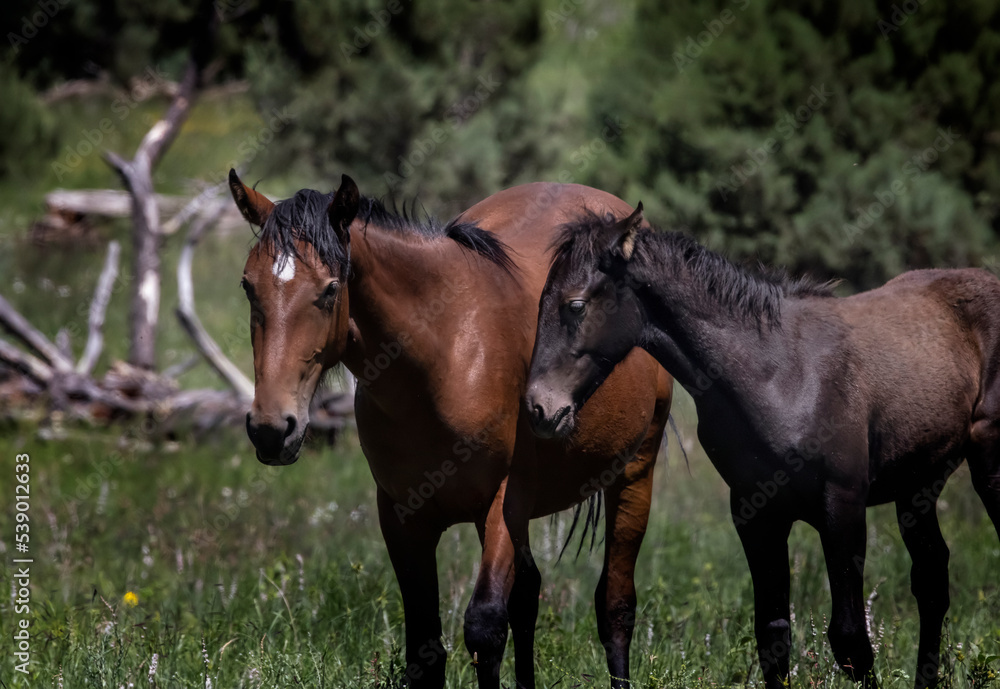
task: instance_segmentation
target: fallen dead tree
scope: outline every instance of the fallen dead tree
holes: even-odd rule
[[[227,389],[182,389],[176,379],[191,363],[160,373],[115,360],[99,378],[93,372],[103,350],[103,325],[119,268],[120,246],[111,241],[88,313],[87,339],[80,360],[72,360],[70,341],[58,346],[30,323],[7,299],[0,295],[0,327],[11,339],[0,337],[0,418],[58,419],[93,424],[107,424],[118,420],[151,419],[155,433],[169,437],[184,432],[204,433],[222,426],[242,427],[253,396],[253,384],[224,354],[201,324],[196,313],[191,273],[194,251],[198,243],[214,225],[224,206],[216,199],[210,209],[193,219],[178,267],[179,304],[177,317],[198,351],[227,384]],[[331,438],[352,418],[353,396],[339,391],[319,392],[312,405],[310,423],[316,435]]]

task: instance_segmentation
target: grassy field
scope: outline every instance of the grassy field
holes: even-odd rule
[[[376,523],[373,479],[350,432],[334,447],[311,447],[294,467],[268,468],[257,463],[246,437],[237,431],[172,443],[152,441],[138,429],[92,431],[70,428],[58,440],[27,423],[0,426],[0,484],[8,498],[0,502],[0,586],[11,594],[0,597],[0,679],[5,687],[376,687],[393,685],[400,676],[404,635],[400,597]],[[688,470],[673,439],[668,460],[660,459],[652,521],[638,566],[639,614],[632,658],[632,677],[641,687],[759,686],[752,632],[752,591],[745,561],[729,517],[725,487],[693,440]],[[66,326],[82,328],[104,247],[36,247],[18,239],[48,188],[118,185],[97,155],[91,155],[65,181],[43,176],[0,190],[0,291],[50,337]],[[943,527],[952,549],[952,606],[947,625],[944,677],[950,687],[988,687],[1000,667],[1000,598],[996,573],[1000,554],[996,536],[962,469],[940,502]],[[608,678],[593,619],[592,597],[600,566],[600,551],[556,561],[569,522],[566,514],[533,524],[532,542],[544,577],[535,656],[541,687],[606,686]],[[918,620],[908,584],[909,560],[899,538],[891,506],[870,511],[871,542],[866,582],[883,686],[910,687]],[[851,686],[836,670],[824,637],[830,597],[817,536],[808,527],[797,526],[792,541],[795,685]],[[226,168],[246,131],[260,125],[251,103],[201,101],[157,176],[163,192],[189,191],[204,171]],[[250,370],[246,304],[237,284],[250,235],[209,238],[195,260],[194,275],[201,319],[233,360]],[[475,685],[462,638],[463,613],[477,572],[478,543],[471,525],[449,530],[439,548],[441,608],[451,688]],[[13,638],[18,587],[13,578],[15,515],[13,496],[15,454],[30,453],[31,674],[14,672]],[[183,360],[194,351],[172,317],[176,289],[172,278],[180,239],[171,238],[164,248],[164,293],[158,346],[163,367]],[[125,354],[126,290],[114,295],[100,370]],[[129,154],[160,103],[141,104],[108,141],[113,149]],[[106,115],[107,103],[67,104],[61,119],[67,146],[80,139],[80,126]],[[683,438],[695,438],[691,400],[680,394],[677,411]],[[203,364],[184,375],[186,386],[219,385]],[[269,181],[268,192],[281,196],[300,186],[293,178]],[[125,236],[125,223],[101,228],[102,239]],[[508,686],[514,679],[509,656],[502,677]]]
[[[0,674],[6,686],[314,687],[387,686],[400,675],[404,634],[400,599],[375,520],[373,482],[355,440],[348,435],[334,448],[311,448],[295,466],[271,469],[257,463],[246,440],[240,435],[169,444],[149,444],[138,429],[119,434],[72,431],[62,440],[39,441],[34,427],[7,427],[0,436],[1,467],[10,474],[16,452],[31,453],[31,675],[12,672],[13,659],[4,659]],[[641,557],[638,578],[640,608],[632,659],[633,678],[643,687],[749,686],[760,684],[751,632],[752,592],[743,556],[727,514],[725,487],[697,447],[687,470],[673,440],[669,460],[660,462],[653,519]],[[1000,601],[996,581],[997,538],[962,471],[952,481],[941,504],[943,527],[952,548],[952,606],[947,625],[945,679],[949,686],[987,687],[1000,667]],[[544,577],[536,654],[540,686],[604,686],[608,679],[593,620],[592,593],[599,572],[600,552],[556,561],[569,516],[534,523],[532,538]],[[878,671],[887,687],[910,687],[917,628],[916,607],[908,592],[908,562],[889,507],[870,511],[871,534],[866,589],[871,593],[872,632],[878,646]],[[829,597],[818,538],[801,524],[792,532],[795,685],[850,686],[836,671],[824,636]],[[462,639],[462,618],[476,573],[478,544],[470,526],[448,531],[438,551],[444,642],[452,652],[448,668],[449,687],[475,685]],[[12,559],[13,511],[7,500],[0,522],[7,563]],[[0,602],[0,637],[11,643],[14,595]],[[693,437],[690,404],[682,397],[679,412],[683,437]],[[4,569],[4,590],[14,591],[9,568]],[[502,676],[512,685],[513,672],[509,657]]]

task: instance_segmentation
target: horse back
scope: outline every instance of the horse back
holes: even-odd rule
[[[1000,339],[1000,280],[985,271],[975,269],[910,271],[896,278],[880,288],[842,300],[839,311],[849,329],[850,375],[867,418],[869,453],[872,477],[904,469],[919,455],[928,466],[959,457],[966,446],[972,422],[984,398],[995,395],[1000,406],[998,371]]]

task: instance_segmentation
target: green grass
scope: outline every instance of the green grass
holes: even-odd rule
[[[150,444],[133,433],[71,431],[69,439],[44,442],[27,426],[5,428],[0,439],[1,467],[10,472],[14,453],[31,452],[32,620],[33,673],[28,679],[12,673],[9,659],[0,668],[6,686],[110,686],[212,687],[382,686],[400,675],[404,634],[400,597],[375,520],[374,485],[355,440],[348,436],[335,448],[311,448],[296,465],[280,469],[259,466],[241,434],[175,444]],[[669,462],[660,462],[652,521],[638,566],[639,613],[632,656],[633,678],[643,687],[739,686],[760,684],[752,636],[752,589],[742,553],[727,514],[726,489],[699,449],[693,451],[689,474],[673,445]],[[941,510],[944,531],[952,547],[952,603],[945,642],[946,681],[953,687],[988,686],[1000,664],[1000,598],[994,573],[1000,547],[963,470],[944,493]],[[535,652],[540,686],[606,686],[608,677],[593,621],[592,593],[599,573],[600,553],[555,561],[567,516],[535,522],[532,539],[544,578]],[[865,591],[878,590],[872,609],[879,672],[886,687],[911,687],[917,629],[916,607],[908,591],[909,560],[899,540],[891,507],[870,511],[872,536]],[[824,636],[830,598],[817,537],[801,524],[792,534],[795,685],[851,686],[836,670]],[[438,551],[444,642],[451,651],[447,683],[453,687],[475,685],[462,639],[462,618],[475,579],[478,545],[471,526],[450,529]],[[11,639],[11,598],[0,601],[0,638]],[[8,562],[14,520],[9,505],[0,518]],[[693,437],[689,400],[682,399],[679,412],[685,437]],[[514,683],[510,652],[503,668],[504,684]],[[131,590],[139,602],[132,608],[122,598]],[[158,665],[151,685],[148,672],[155,653]],[[9,570],[4,570],[3,590],[10,590]]]

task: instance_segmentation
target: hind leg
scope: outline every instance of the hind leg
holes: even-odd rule
[[[637,599],[634,582],[635,567],[640,547],[647,527],[651,501],[653,471],[668,420],[672,399],[673,379],[659,368],[657,397],[652,420],[646,436],[635,455],[619,474],[613,484],[605,488],[606,526],[604,567],[595,593],[595,608],[599,637],[604,648],[613,689],[625,689],[630,686],[629,653],[634,629]]]
[[[873,673],[874,655],[867,630],[864,607],[863,582],[866,542],[866,520],[864,500],[855,495],[858,491],[832,486],[827,489],[825,522],[820,530],[820,534],[828,571],[832,601],[832,612],[828,635],[836,660],[843,670],[857,682],[863,682],[866,687],[877,686]]]
[[[613,689],[625,689],[630,685],[629,652],[634,628],[637,601],[634,580],[636,562],[648,521],[651,499],[653,470],[660,437],[658,433],[650,444],[649,438],[634,459],[626,466],[613,485],[605,489],[606,513],[606,529],[604,567],[595,593],[595,605],[599,637],[604,647]]]
[[[1000,411],[984,418],[980,418],[973,424],[970,436],[970,449],[968,453],[968,461],[974,487],[983,503],[996,530],[1000,535]],[[982,407],[977,412],[977,416],[983,417]]]
[[[936,485],[931,488],[913,492],[909,500],[900,500],[896,502],[897,519],[903,539],[912,559],[911,576],[911,590],[917,601],[920,620],[920,637],[918,650],[915,689],[924,689],[937,683],[940,658],[941,628],[950,602],[949,594],[948,568],[949,550],[940,531],[936,510],[936,503],[940,489]]]

